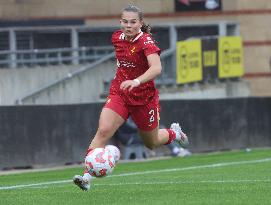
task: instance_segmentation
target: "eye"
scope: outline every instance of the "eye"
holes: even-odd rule
[[[122,23],[126,24],[130,23],[131,24],[136,24],[137,22],[137,20],[136,19],[132,20],[130,20],[122,19],[122,21],[121,19]]]
[[[128,21],[123,19],[122,22],[124,23],[128,23]]]

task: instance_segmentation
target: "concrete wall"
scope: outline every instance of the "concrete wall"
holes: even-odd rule
[[[253,93],[253,96],[265,96],[269,95],[271,82],[271,77],[270,77],[266,76],[268,77],[263,77],[249,78],[250,88],[251,93]]]
[[[271,9],[271,2],[268,0],[255,1],[253,0],[224,0],[223,3],[226,4],[228,2],[237,2],[234,4],[236,4],[238,9],[253,9],[251,10],[258,9]]]
[[[112,59],[77,76],[78,77],[69,78],[61,83],[51,88],[32,98],[27,99],[23,102],[26,104],[56,104],[75,103],[96,102],[100,100],[100,96],[104,90],[104,85],[103,81],[108,78],[110,79],[114,76],[116,67],[114,59]],[[1,84],[0,101],[1,105],[14,105],[15,101],[28,94],[53,82],[66,76],[69,74],[85,67],[82,65],[77,67],[73,66],[63,66],[32,68],[10,69],[0,69],[0,86]]]
[[[202,85],[196,84],[194,85],[181,87],[177,88],[165,87],[160,88],[159,93],[160,99],[164,100],[183,99],[221,99],[237,97],[247,97],[251,95],[251,89],[249,83],[246,81],[241,80],[236,82],[230,81],[222,82],[218,82],[215,84],[210,84]]]
[[[39,104],[63,104],[84,103],[104,101],[106,96],[103,96],[105,89],[104,80],[111,80],[115,73],[115,62],[112,60],[104,63],[76,76],[63,81],[35,95],[23,100],[22,104],[28,105]],[[40,88],[61,78],[66,77],[68,73],[80,69],[80,67],[77,68],[73,67],[44,67],[46,68],[30,69],[25,68],[21,69],[14,69],[0,70],[0,86],[1,84],[0,101],[1,105],[15,105],[16,101],[28,94]],[[252,95],[250,85],[247,81],[240,80],[242,81],[229,81],[213,84],[199,85],[201,84],[187,85],[182,87],[172,86],[163,86],[159,87],[160,97],[162,99],[215,99],[220,98],[245,97]],[[3,74],[1,76],[1,70]]]
[[[129,3],[133,3],[142,7],[146,13],[164,13],[173,12],[173,1],[155,0],[148,1],[142,0],[133,0],[129,1],[125,0],[64,0],[21,0],[19,1],[11,0],[0,1],[0,18],[11,19],[17,19],[42,18],[46,18],[71,17],[96,16],[100,16],[115,15],[120,13],[121,9]]]
[[[270,9],[271,7],[271,2],[268,0],[262,0],[258,1],[252,0],[223,0],[222,2],[223,6],[223,10],[229,11],[236,10],[249,10],[266,9]]]
[[[16,99],[27,94],[32,91],[49,83],[62,78],[70,72],[75,71],[79,67],[69,66],[57,66],[59,67],[51,66],[53,67],[48,66],[48,67],[23,68],[17,69],[0,69],[0,84],[1,88],[0,97],[0,105],[11,105],[15,103]]]
[[[53,87],[44,91],[37,95],[35,99],[31,98],[24,100],[24,104],[66,104],[81,103],[98,102],[101,100],[100,97],[104,90],[104,80],[108,78],[111,80],[115,73],[115,68],[116,66],[114,61],[109,61],[100,65],[99,65],[92,69],[90,69],[83,73],[60,83]]]
[[[145,13],[174,13],[174,0],[153,0],[149,1],[143,0],[129,0],[131,1],[123,0],[56,0],[5,0],[0,2],[0,18],[9,19],[15,19],[19,20],[33,18],[45,18],[74,17],[94,16],[98,16],[119,15],[122,8],[128,4],[128,3],[132,3],[144,9]],[[269,0],[262,0],[258,1],[252,0],[222,0],[223,10],[229,11],[230,10],[240,10],[249,9],[253,10],[258,9],[271,9],[271,4]]]
[[[92,103],[94,104],[83,104],[48,106],[0,106],[0,169],[7,168],[54,164],[76,163],[83,160],[84,154],[92,138],[96,131],[99,115],[103,104]],[[184,130],[190,138],[190,145],[189,149],[193,152],[213,151],[235,149],[271,146],[271,98],[233,98],[231,99],[203,100],[179,100],[161,101],[161,123],[167,127],[173,122],[180,122]]]

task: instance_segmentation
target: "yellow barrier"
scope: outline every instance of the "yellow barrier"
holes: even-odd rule
[[[203,65],[204,63],[203,67],[209,67],[216,66],[217,64],[217,52],[214,50],[210,50],[206,51],[203,51]]]
[[[235,77],[239,77],[243,76],[244,72],[243,61],[243,52],[242,41],[240,37],[220,37],[218,41],[219,60],[218,71],[218,77],[221,78]]]
[[[183,41],[177,42],[177,51],[176,56],[177,64],[176,62],[177,68],[177,83],[181,84],[198,81],[201,81],[203,77],[202,76],[202,59],[201,44],[201,40],[191,40],[189,41]]]
[[[243,50],[242,41],[241,37],[235,36],[229,37],[221,37],[212,41],[204,39],[202,40],[198,39],[194,40],[182,41],[177,42],[176,47],[176,80],[178,84],[183,84],[193,82],[197,82],[202,81],[204,76],[205,81],[211,76],[212,80],[220,78],[224,78],[239,77],[243,76],[244,72],[243,61]]]

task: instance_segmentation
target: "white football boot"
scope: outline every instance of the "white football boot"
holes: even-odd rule
[[[75,175],[73,179],[74,184],[78,186],[80,189],[84,191],[88,191],[90,188],[90,180],[87,180],[89,179],[83,177],[79,175]]]
[[[180,123],[172,123],[170,127],[170,129],[174,131],[176,133],[176,137],[175,141],[178,143],[179,143],[182,148],[186,148],[189,144],[188,138],[187,136],[182,130],[179,124]]]

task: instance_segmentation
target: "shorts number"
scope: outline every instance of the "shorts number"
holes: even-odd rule
[[[151,123],[155,121],[154,114],[155,116],[155,112],[152,108],[149,112],[150,116],[149,121]]]

